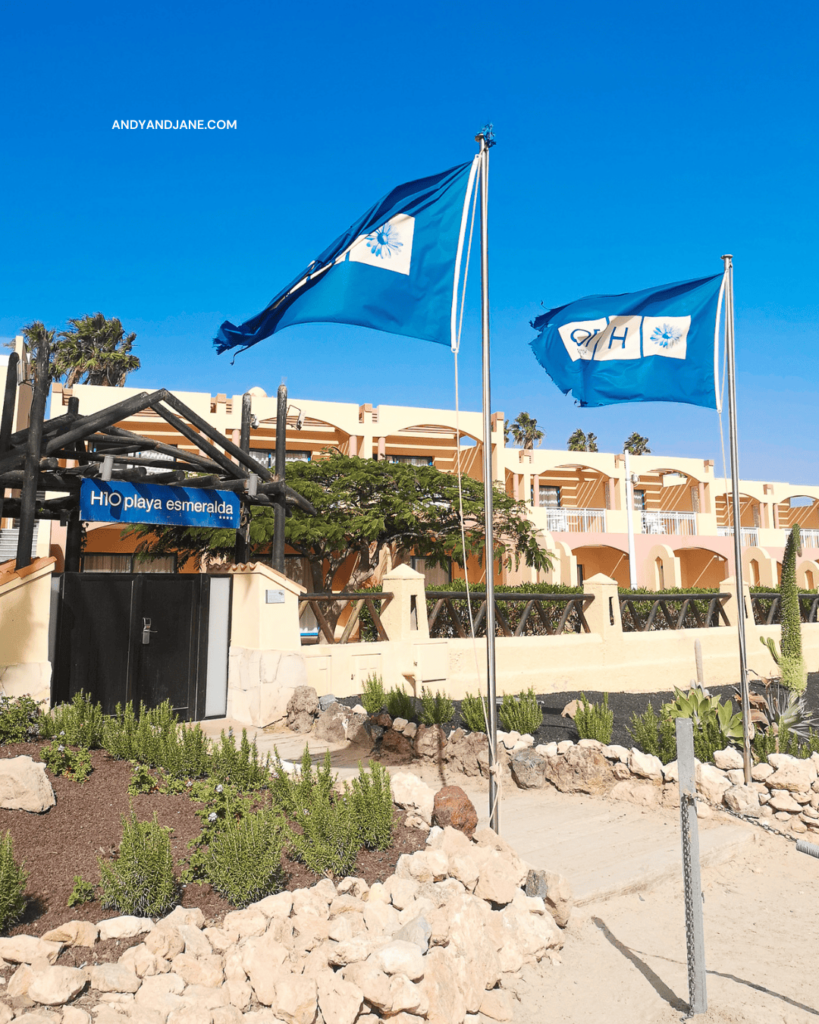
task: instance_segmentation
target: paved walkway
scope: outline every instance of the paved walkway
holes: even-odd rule
[[[500,832],[529,864],[563,873],[572,884],[577,904],[584,904],[648,888],[681,877],[680,823],[678,811],[645,809],[628,803],[581,795],[562,794],[553,789],[521,791],[510,780],[505,783],[501,797]],[[320,760],[329,749],[334,768],[342,780],[355,775],[362,751],[344,744],[330,744],[287,731],[271,733],[248,728],[261,752],[277,750],[284,760],[299,761],[306,741],[314,760]],[[741,823],[719,812],[699,821],[702,865],[718,864],[746,851],[753,840],[754,826]],[[481,826],[488,824],[488,784],[483,780],[416,763],[410,766],[390,767],[391,772],[411,770],[435,789],[446,784],[459,785],[466,791],[477,808]],[[225,720],[212,720],[201,723],[206,732],[217,739],[221,730],[232,726],[235,734],[241,735],[242,725]]]

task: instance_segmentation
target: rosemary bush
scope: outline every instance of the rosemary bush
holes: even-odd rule
[[[103,907],[116,909],[121,914],[148,917],[162,917],[179,901],[180,888],[175,876],[170,841],[170,829],[158,824],[155,813],[152,821],[139,821],[132,811],[129,816],[123,816],[123,834],[117,859],[110,861],[99,858]]]
[[[665,764],[676,759],[676,737],[674,720],[666,716],[658,716],[650,702],[641,716],[633,712],[631,722],[627,728],[635,747],[645,753],[657,756]]]
[[[361,695],[361,703],[368,714],[378,714],[383,708],[386,701],[386,694],[384,690],[382,678],[376,675],[369,675],[365,681],[363,691]]]
[[[577,711],[575,719],[575,725],[580,738],[588,738],[597,740],[604,744],[610,744],[613,726],[614,715],[608,706],[608,694],[604,694],[602,704],[589,703],[584,693],[581,693],[581,703]]]
[[[41,756],[48,769],[56,776],[65,776],[79,783],[84,783],[93,770],[90,757],[89,751],[83,748],[73,751],[55,738],[50,745],[42,749]]]
[[[437,724],[445,724],[451,721],[454,716],[454,704],[446,693],[438,691],[434,695],[424,687],[421,696],[422,709],[420,717],[422,724],[429,726]]]
[[[71,703],[58,705],[43,717],[41,734],[48,737],[64,737],[63,742],[68,745],[94,749],[102,745],[105,719],[100,703],[93,703],[90,695],[80,691],[73,696]]]
[[[387,695],[386,700],[386,705],[387,711],[393,719],[398,718],[402,718],[408,721],[417,721],[417,712],[414,698],[405,692],[403,687],[391,689]]]
[[[153,768],[160,768],[173,778],[199,778],[206,775],[210,767],[209,742],[198,723],[192,726],[181,725],[168,700],[154,708],[148,708],[142,703],[137,714],[132,703],[117,705],[115,715],[104,723],[102,744],[113,758],[135,761]]]
[[[67,902],[67,906],[71,907],[93,901],[95,897],[95,891],[96,887],[93,882],[86,881],[79,875],[74,875],[73,886]]]
[[[351,786],[345,789],[345,799],[349,804],[354,818],[358,824],[360,842],[369,850],[386,850],[392,845],[394,808],[392,798],[389,772],[376,761],[371,761],[368,772],[359,761],[359,776],[352,780]]]
[[[486,732],[487,728],[483,702],[480,695],[474,696],[467,692],[461,703],[460,712],[461,718],[468,729],[474,732]]]
[[[40,737],[43,720],[40,705],[31,696],[27,695],[12,698],[4,695],[0,695],[0,743],[7,744],[29,742]]]
[[[239,817],[228,816],[221,827],[213,831],[202,865],[204,876],[216,890],[233,905],[241,908],[284,889],[285,876],[281,860],[286,838],[285,824],[282,816],[267,807]]]
[[[210,776],[218,782],[225,784],[230,783],[242,791],[249,791],[259,789],[267,785],[270,779],[270,756],[260,757],[255,741],[251,743],[247,737],[247,732],[244,728],[238,749],[231,731],[227,736],[222,732],[219,744],[214,746],[211,757]]]
[[[14,856],[11,834],[8,830],[0,843],[0,931],[4,931],[21,918],[26,906],[25,890],[28,876],[23,864],[18,864]]]
[[[505,731],[509,732],[516,731],[522,734],[534,734],[542,722],[542,712],[532,687],[528,691],[523,691],[517,696],[504,694],[502,703],[499,709],[499,717]]]

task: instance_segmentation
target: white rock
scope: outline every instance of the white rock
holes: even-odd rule
[[[417,733],[418,727],[417,723],[412,722],[408,722],[403,731],[403,735],[409,739],[414,739]]]
[[[620,745],[610,744],[602,747],[601,751],[604,757],[612,761],[619,761],[626,764],[630,755],[630,750]]]
[[[435,825],[437,826],[432,826],[427,836],[426,842],[428,846],[429,845],[433,844],[437,838],[443,831],[442,827]]]
[[[424,975],[424,966],[423,955],[419,947],[413,942],[399,940],[391,942],[375,952],[368,958],[367,963],[371,963],[387,975],[403,974],[411,980],[416,981]]]
[[[86,978],[83,971],[65,966],[50,966],[36,973],[35,977],[28,989],[29,998],[40,1004],[50,1006],[60,1006],[71,1000],[81,992],[86,984]]]
[[[498,740],[508,750],[512,750],[521,737],[520,733],[514,730],[509,732],[497,732]]]
[[[204,914],[200,908],[186,908],[181,906],[177,906],[164,918],[157,925],[168,924],[173,926],[184,925],[188,925],[200,929],[204,929],[205,919]]]
[[[630,753],[628,761],[628,766],[631,772],[640,777],[652,780],[660,780],[663,776],[663,765],[659,758],[653,755],[643,753],[635,748],[633,748]]]
[[[771,764],[764,763],[753,766],[752,771],[752,777],[755,781],[764,782],[769,776],[773,774],[775,770]]]
[[[402,734],[405,728],[408,723],[408,719],[400,718],[401,717],[393,719],[392,728],[398,732]]]
[[[558,743],[554,741],[546,744],[540,744],[535,747],[536,752],[545,757],[553,757],[557,756],[558,750]]]
[[[729,788],[731,784],[725,774],[714,766],[709,764],[702,764],[697,766],[697,790],[710,804],[721,805],[725,790]]]
[[[751,787],[740,784],[734,784],[724,792],[723,799],[725,804],[736,813],[755,817],[759,817],[759,793]]]
[[[675,783],[679,781],[678,762],[674,760],[663,766],[663,776],[666,783]]]
[[[591,738],[583,738],[577,741],[577,746],[580,748],[602,750],[604,745],[601,741]]]
[[[728,769],[726,773],[728,778],[732,785],[739,786],[744,785],[744,768],[736,768],[734,769]]]
[[[286,918],[290,916],[293,905],[293,895],[290,891],[286,891],[269,896],[255,903],[250,905],[250,907],[262,912],[267,918]],[[348,879],[344,881],[356,881]]]
[[[120,993],[135,993],[139,991],[142,982],[133,969],[127,965],[111,963],[106,963],[91,967],[90,986],[103,993],[111,992]],[[156,978],[149,978],[146,982],[156,982]]]
[[[420,888],[420,882],[412,878],[399,878],[394,875],[387,879],[384,885],[390,901],[397,911],[401,911],[414,902]]]
[[[358,714],[367,715],[366,709],[359,703],[354,706],[352,710],[354,714]]]
[[[769,804],[774,812],[785,812],[796,813],[801,811],[801,806],[789,793],[783,790],[773,794]]]
[[[131,916],[121,916],[99,922],[99,937],[101,942],[111,939],[120,939],[133,937],[153,930],[154,924],[150,918]]]
[[[393,800],[399,807],[415,811],[429,826],[431,823],[435,794],[432,789],[416,776],[408,772],[399,772],[392,776],[391,785]]]
[[[52,965],[62,949],[63,944],[59,942],[52,942],[26,935],[0,938],[0,958],[8,962],[31,964],[40,958],[45,957]]]
[[[730,746],[714,752],[714,762],[717,768],[724,770],[739,769],[743,769],[743,757],[741,753],[737,748]]]
[[[802,760],[793,759],[785,762],[779,760],[774,773],[765,780],[766,784],[771,789],[780,789],[795,792],[802,792],[809,791],[815,776],[813,763],[810,759]],[[773,757],[780,759],[786,755],[770,755],[769,760]]]
[[[316,978],[319,1010],[326,1024],[352,1024],[358,1016],[363,1004],[363,994],[360,988],[352,983],[343,979],[340,974],[329,972],[323,972]]]
[[[46,811],[56,804],[56,800],[52,786],[46,774],[45,765],[40,762],[34,762],[30,756],[23,755],[17,757],[0,759],[0,808],[40,813]]]

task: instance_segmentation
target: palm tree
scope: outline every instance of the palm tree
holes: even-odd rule
[[[48,330],[42,321],[35,321],[22,328],[22,333],[25,339],[30,356],[29,364],[31,375],[31,383],[34,385],[37,371],[37,354],[41,346],[45,345],[49,353],[49,360],[55,348],[55,330]],[[53,373],[48,374],[52,377]]]
[[[106,319],[101,312],[69,321],[69,329],[60,333],[54,347],[53,368],[52,374],[56,380],[64,376],[66,388],[71,388],[76,382],[102,386],[124,386],[127,375],[140,367],[140,359],[130,353],[136,337],[135,332],[126,335],[119,318]]]
[[[598,452],[597,439],[596,435],[591,432],[587,435],[579,428],[570,436],[567,442],[567,450],[581,452]]]
[[[546,434],[537,428],[537,420],[530,417],[527,412],[521,412],[510,426],[510,431],[516,444],[521,445],[524,450],[533,450],[536,441],[538,446]]]
[[[648,446],[649,439],[634,431],[625,441],[623,450],[635,455],[651,454],[651,450]]]

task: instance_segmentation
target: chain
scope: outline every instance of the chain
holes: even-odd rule
[[[696,814],[696,807],[694,798],[686,793],[680,803],[684,885],[684,893],[689,994],[693,995],[695,982],[694,927],[693,887],[689,814]],[[685,1017],[691,1017],[691,1012]]]
[[[724,805],[721,810],[729,815],[757,826],[773,834],[779,835],[786,839],[795,843],[799,841],[802,836],[791,833],[787,833],[771,825],[767,824],[765,819],[740,814],[732,810]]]

